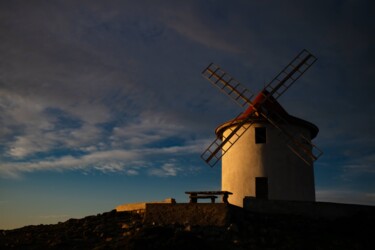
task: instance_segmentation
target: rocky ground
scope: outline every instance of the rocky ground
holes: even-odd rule
[[[27,226],[22,228],[11,230],[0,230],[0,249],[146,249],[277,249],[375,249],[375,221],[373,216],[357,216],[332,220],[326,219],[315,219],[298,216],[261,214],[246,212],[242,221],[222,227],[182,225],[178,224],[170,225],[144,224],[142,214],[112,211],[110,212],[78,219],[71,219],[65,222],[52,225]]]

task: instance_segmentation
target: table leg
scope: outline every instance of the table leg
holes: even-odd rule
[[[222,198],[223,203],[228,203],[228,194],[224,194]]]
[[[197,203],[197,197],[196,196],[194,197],[195,196],[190,196],[190,203]]]

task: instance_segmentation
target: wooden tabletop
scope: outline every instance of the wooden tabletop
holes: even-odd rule
[[[226,191],[187,191],[184,193],[189,194],[210,194],[214,195],[217,194],[215,195],[228,194],[233,194],[232,192]]]

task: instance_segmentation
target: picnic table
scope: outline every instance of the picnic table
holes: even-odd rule
[[[188,192],[184,192],[189,195],[190,201],[190,203],[197,203],[198,199],[211,199],[211,203],[215,203],[215,199],[219,196],[216,195],[222,195],[222,199],[223,203],[229,203],[228,200],[229,195],[231,195],[234,193],[227,191],[186,191]]]

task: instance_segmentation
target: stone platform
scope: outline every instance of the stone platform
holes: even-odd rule
[[[268,200],[264,199],[258,199],[251,197],[246,197],[243,204],[243,208],[227,203],[176,203],[174,199],[170,198],[159,202],[151,202],[124,204],[116,207],[117,212],[129,211],[143,214],[143,220],[146,225],[180,225],[203,226],[227,226],[234,223],[241,224],[245,214],[263,214],[272,216],[275,215],[290,215],[296,217],[302,217],[310,220],[321,219],[326,219],[333,220],[343,218],[364,218],[375,219],[375,207],[362,205],[321,202],[295,201]]]
[[[333,219],[357,216],[364,217],[368,217],[375,218],[375,206],[362,205],[324,202],[298,201],[269,200],[263,199],[257,199],[253,197],[244,197],[243,208],[247,211],[256,213],[271,214],[279,214],[301,216],[312,218],[318,218]]]
[[[179,203],[177,204],[146,204],[146,207],[144,221],[145,224],[151,224],[166,225],[171,224],[209,226],[226,226],[232,223],[234,223],[240,220],[242,215],[242,208],[230,204],[224,203]]]
[[[118,212],[131,212],[129,211],[135,212],[139,212],[143,213],[145,211],[147,203],[148,204],[172,204],[176,203],[175,199],[171,198],[167,198],[162,201],[146,202],[132,203],[128,203],[119,205],[114,209]]]

